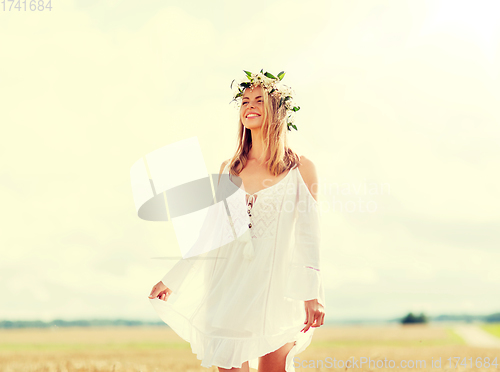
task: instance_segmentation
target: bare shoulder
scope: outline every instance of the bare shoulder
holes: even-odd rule
[[[227,164],[229,163],[230,159],[228,159],[224,161],[223,162],[221,165],[219,173],[218,183],[220,182],[220,178],[223,171]]]
[[[221,174],[225,167],[228,163],[230,160],[231,159],[226,159],[228,160],[223,161],[220,168],[219,174]]]
[[[318,178],[316,168],[314,163],[304,155],[300,156],[300,161],[298,169],[305,183],[314,199],[317,201],[318,183]]]

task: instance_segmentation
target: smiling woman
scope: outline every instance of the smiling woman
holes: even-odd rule
[[[263,119],[262,115],[264,106],[264,101],[262,89],[259,85],[253,89],[249,89],[249,91],[244,94],[241,105],[240,116],[241,121],[246,128],[250,129],[254,128],[258,128],[262,126]]]
[[[240,103],[238,148],[233,157],[222,163],[217,191],[217,201],[223,205],[220,211],[206,218],[206,236],[200,234],[199,242],[230,236],[229,243],[196,256],[181,260],[153,288],[149,297],[161,318],[190,345],[204,367],[218,366],[219,371],[247,372],[251,368],[257,368],[261,372],[291,372],[295,370],[293,358],[310,344],[315,329],[324,323],[325,305],[319,255],[320,237],[316,191],[317,177],[313,162],[294,153],[287,145],[287,129],[295,128],[287,116],[299,108],[292,105],[291,91],[280,83],[285,73],[280,73],[277,78],[268,73],[253,74],[246,72],[250,82],[240,83],[235,97]],[[245,187],[239,188],[230,176],[239,176]],[[231,224],[223,224],[228,218]]]

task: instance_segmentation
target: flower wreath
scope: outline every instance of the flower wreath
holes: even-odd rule
[[[251,88],[259,85],[271,95],[276,95],[279,99],[279,108],[284,104],[288,114],[287,119],[287,128],[290,132],[292,127],[293,129],[298,130],[295,124],[293,124],[294,118],[294,113],[298,111],[300,107],[293,104],[293,92],[291,88],[281,83],[281,81],[285,75],[284,71],[280,72],[276,77],[270,73],[261,71],[255,74],[244,70],[248,81],[244,80],[237,84],[233,87],[234,79],[231,83],[231,87],[234,91],[233,98],[231,102],[236,101],[239,108],[241,104],[241,98],[246,88]]]

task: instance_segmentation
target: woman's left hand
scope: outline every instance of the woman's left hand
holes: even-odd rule
[[[311,327],[318,327],[324,324],[324,320],[325,314],[324,307],[315,299],[312,300],[304,301],[305,307],[306,317],[306,321],[303,323],[307,325],[300,331],[306,332]]]

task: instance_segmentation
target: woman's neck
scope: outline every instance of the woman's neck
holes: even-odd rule
[[[264,144],[262,140],[261,129],[257,128],[251,130],[252,146],[248,154],[248,160],[252,161],[256,161],[260,163],[265,164],[270,158],[270,151],[266,154],[264,154]]]

